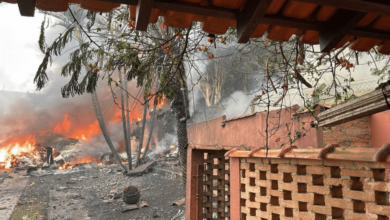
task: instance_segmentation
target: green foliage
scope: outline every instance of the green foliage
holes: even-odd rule
[[[46,48],[45,41],[45,33],[44,35],[45,27],[45,23],[46,19],[45,17],[41,24],[40,33],[39,39],[38,42],[39,47],[43,54],[44,53],[45,53]]]
[[[74,29],[74,27],[72,27],[65,31],[64,34],[59,36],[53,43],[50,47],[46,49],[44,58],[38,69],[38,70],[34,78],[34,83],[38,84],[37,85],[37,89],[40,90],[43,88],[48,81],[48,79],[46,71],[47,67],[52,61],[52,57],[53,55],[57,56],[61,55],[62,50],[65,48],[66,44],[72,40],[72,33]],[[45,39],[44,34],[41,30],[41,34],[40,39]],[[44,49],[43,47],[40,49]]]
[[[88,31],[90,32],[91,31],[91,27],[93,27],[95,23],[96,17],[96,12],[88,12],[87,15],[87,17],[89,20],[86,26]]]

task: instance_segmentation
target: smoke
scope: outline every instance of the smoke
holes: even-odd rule
[[[224,108],[224,112],[226,113],[229,118],[239,116],[250,112],[250,103],[252,99],[252,97],[248,95],[241,91],[237,91],[230,95],[230,97],[223,103],[226,103],[223,108]]]
[[[250,113],[250,102],[257,94],[261,93],[261,87],[265,77],[263,68],[264,64],[262,61],[265,54],[260,50],[253,50],[250,46],[240,49],[238,44],[234,43],[230,45],[220,45],[217,50],[211,47],[209,52],[215,54],[215,59],[210,59],[195,61],[197,68],[193,67],[188,67],[190,76],[188,79],[190,90],[189,98],[190,104],[191,123],[197,123],[226,115],[229,118],[245,114]]]

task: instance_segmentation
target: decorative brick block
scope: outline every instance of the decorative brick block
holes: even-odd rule
[[[304,159],[291,159],[289,164],[283,157],[279,163],[277,157],[267,161],[271,164],[255,163],[256,158],[252,158],[252,166],[241,166],[252,170],[240,173],[245,191],[241,193],[241,199],[245,201],[241,203],[241,214],[247,219],[284,219],[288,220],[309,219],[351,219],[386,220],[390,214],[390,206],[389,201],[390,183],[383,181],[387,164],[382,162],[359,162],[328,160]]]

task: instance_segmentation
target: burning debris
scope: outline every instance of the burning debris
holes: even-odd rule
[[[102,164],[107,165],[116,163],[114,155],[103,145],[96,148],[93,142],[89,142],[91,137],[90,135],[77,135],[79,139],[73,138],[68,138],[56,133],[50,132],[29,137],[23,140],[0,142],[0,169],[17,168],[44,167],[51,167],[61,170],[72,169],[79,164],[94,163],[98,165]],[[139,165],[146,164],[159,159],[166,160],[177,160],[178,151],[177,146],[177,137],[174,135],[176,126],[173,114],[169,110],[160,108],[166,103],[164,96],[156,111],[155,129],[153,131],[146,155],[142,158],[142,154]],[[132,161],[128,161],[127,155],[121,144],[117,147],[120,158],[123,163],[131,163],[136,166],[138,153],[142,126],[141,120],[133,120],[131,135],[131,144],[133,149],[132,156]],[[54,131],[63,133],[68,129],[70,121],[70,116],[65,115],[62,121],[56,124]],[[149,132],[151,125],[151,119],[150,117],[146,119],[145,135],[143,145],[145,145],[148,138]],[[141,153],[145,151],[146,146],[141,147]],[[89,141],[84,144],[84,140]],[[153,114],[152,110],[149,114]]]
[[[9,144],[5,146],[0,146],[0,169],[17,167],[18,166],[22,167],[33,166],[37,166],[43,163],[42,156],[46,154],[42,148],[35,146],[29,142],[25,142],[24,144],[14,143],[16,144]]]

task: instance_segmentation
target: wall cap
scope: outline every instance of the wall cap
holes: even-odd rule
[[[390,143],[386,143],[380,148],[355,148],[343,147],[336,144],[327,145],[325,148],[312,148],[300,149],[295,146],[289,146],[282,149],[271,149],[267,150],[263,148],[250,148],[246,145],[236,146],[212,145],[196,145],[192,143],[188,145],[193,149],[206,150],[217,150],[221,149],[228,151],[225,155],[227,157],[237,157],[246,158],[250,157],[259,158],[286,158],[305,159],[318,160],[331,159],[338,160],[359,161],[376,162],[374,161],[383,162],[390,162]]]

